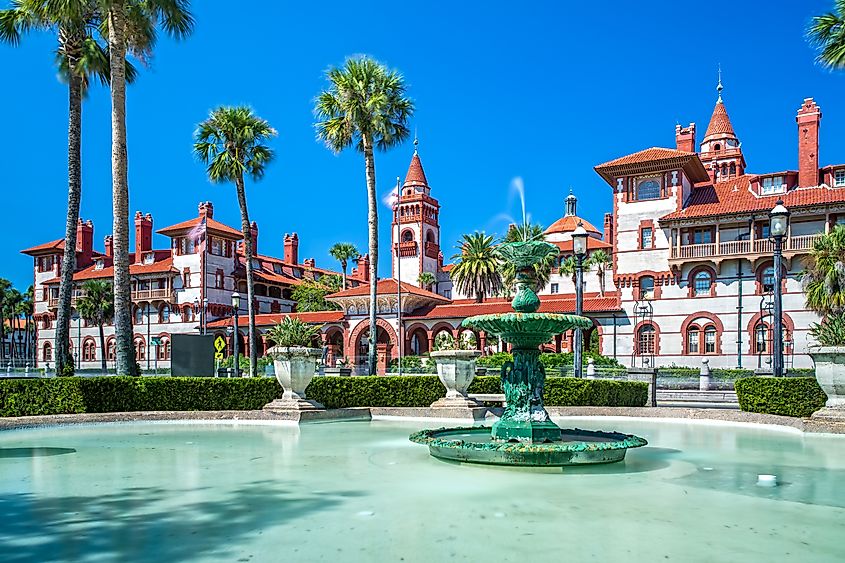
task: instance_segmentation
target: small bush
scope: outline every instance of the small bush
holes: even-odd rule
[[[482,367],[493,367],[500,368],[507,362],[513,361],[513,355],[507,352],[499,352],[490,355],[479,357],[477,360],[476,365]]]
[[[819,386],[815,378],[803,377],[774,378],[770,377],[750,377],[737,380],[734,384],[741,410],[751,412],[798,417],[807,417],[824,406],[827,399],[826,394]]]
[[[402,369],[403,373],[425,374],[436,374],[436,365],[434,361],[424,356],[402,356]],[[388,368],[388,373],[398,373],[399,359],[397,358],[390,361]]]
[[[418,376],[377,376],[343,377],[322,377],[314,378],[306,390],[307,397],[320,403],[329,408],[368,407],[426,407],[445,395],[445,389],[436,376],[422,375]]]

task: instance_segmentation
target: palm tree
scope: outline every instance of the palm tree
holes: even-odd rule
[[[88,280],[82,286],[83,295],[77,300],[76,308],[82,318],[86,321],[96,323],[98,327],[101,353],[101,363],[103,374],[107,372],[107,364],[104,331],[103,326],[112,320],[114,313],[114,297],[111,284],[104,280]]]
[[[5,311],[6,302],[11,290],[13,289],[10,281],[4,278],[0,278],[0,358],[5,360],[5,349],[2,345],[5,337],[5,324],[3,314],[4,309]]]
[[[493,237],[482,232],[463,235],[458,245],[460,251],[451,258],[457,261],[451,271],[450,276],[459,292],[471,297],[475,297],[477,303],[483,302],[485,297],[499,294],[503,289],[500,260],[496,252]]]
[[[817,59],[820,64],[832,69],[845,69],[845,0],[835,0],[835,11],[813,17],[808,33],[811,44],[820,50]]]
[[[73,284],[72,278],[76,265],[75,247],[81,196],[81,150],[82,102],[92,77],[97,78],[103,83],[107,83],[109,75],[109,62],[107,52],[98,40],[102,21],[97,0],[80,0],[73,2],[57,2],[49,0],[13,0],[11,9],[0,10],[0,41],[15,45],[19,44],[23,34],[40,30],[54,32],[58,38],[57,61],[61,78],[68,83],[68,203],[65,228],[64,252],[62,262],[56,330],[56,366],[60,373],[64,365],[74,361],[69,355],[71,303]],[[135,76],[135,68],[124,63],[126,79],[131,82]]]
[[[837,225],[827,234],[821,237],[816,241],[812,250],[805,262],[805,269],[802,273],[801,278],[807,307],[823,316],[833,315],[845,312],[845,226]]]
[[[24,321],[25,339],[25,356],[28,360],[33,359],[31,338],[32,332],[32,318],[34,311],[34,289],[31,284],[25,293],[19,307],[19,315],[23,317]]]
[[[340,262],[342,270],[342,288],[344,291],[347,287],[347,270],[348,260],[356,258],[361,255],[352,243],[344,242],[340,242],[333,245],[329,250],[329,254],[334,258]]]
[[[588,267],[595,267],[600,286],[599,287],[599,292],[600,296],[604,296],[606,271],[607,267],[611,265],[611,259],[608,253],[601,249],[597,249],[591,253],[587,261]]]
[[[571,277],[574,287],[576,283],[576,261],[574,256],[568,256],[560,262],[559,272],[563,275],[568,275]]]
[[[435,276],[430,272],[422,272],[418,277],[418,282],[421,287],[429,291],[431,287],[436,281]]]
[[[23,300],[22,294],[16,288],[10,288],[5,293],[3,303],[2,316],[0,316],[0,321],[4,324],[8,323],[9,331],[9,355],[10,359],[15,359],[15,336],[17,329],[18,323],[16,322],[19,318],[19,307]]]
[[[129,267],[129,227],[126,128],[126,88],[125,57],[128,51],[143,62],[150,59],[157,37],[157,27],[161,26],[168,34],[178,39],[188,36],[192,30],[194,21],[189,9],[190,0],[96,0],[102,5],[105,15],[104,27],[107,29],[111,93],[112,148],[113,248],[115,308],[116,370],[118,375],[128,374],[137,375],[138,371],[134,356]]]
[[[409,135],[407,121],[414,111],[414,104],[406,95],[406,87],[402,75],[367,56],[349,58],[342,68],[330,68],[327,73],[329,87],[318,96],[315,109],[318,136],[333,152],[338,153],[353,145],[364,155],[368,203],[368,241],[370,261],[369,360],[369,373],[374,376],[376,367],[376,299],[378,275],[378,231],[377,200],[374,154],[375,147],[385,151],[403,142]]]
[[[257,373],[257,336],[255,320],[253,269],[252,259],[254,252],[244,182],[244,173],[250,175],[255,182],[264,176],[266,166],[273,159],[273,151],[264,143],[277,134],[268,122],[258,116],[248,107],[220,107],[212,111],[208,119],[199,124],[195,136],[194,153],[207,167],[207,173],[210,181],[216,183],[231,182],[235,184],[241,216],[241,224],[244,243],[244,256],[246,272],[250,351],[250,377]]]
[[[502,241],[503,243],[533,241],[542,241],[545,239],[544,228],[538,224],[529,223],[522,227],[511,224],[506,234]],[[557,257],[554,255],[547,255],[542,261],[534,265],[534,272],[536,280],[535,290],[539,291],[547,285],[550,279],[553,266]],[[513,265],[505,261],[501,261],[502,277],[505,292],[509,294],[514,286],[516,278],[516,271]]]

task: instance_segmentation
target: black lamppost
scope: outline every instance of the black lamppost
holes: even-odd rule
[[[573,249],[576,264],[575,273],[576,315],[583,315],[583,262],[587,249],[587,240],[588,234],[581,221],[572,233]],[[582,332],[581,328],[575,328],[574,337],[574,376],[578,378],[582,377]]]
[[[774,258],[773,262],[774,274],[774,282],[773,295],[774,299],[773,324],[773,377],[780,377],[784,376],[783,337],[782,300],[782,257],[783,245],[787,234],[789,217],[789,211],[783,204],[782,200],[778,199],[775,207],[769,212],[770,220],[769,231],[774,243]]]
[[[233,332],[234,372],[236,378],[239,374],[239,360],[238,353],[239,355],[238,346],[239,335],[238,322],[238,313],[240,302],[240,296],[237,292],[233,292],[231,298],[231,303],[233,310]]]
[[[207,311],[209,302],[207,297],[203,298],[202,305],[201,329],[201,334],[205,336],[207,329]]]

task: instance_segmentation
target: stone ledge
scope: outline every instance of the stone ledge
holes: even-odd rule
[[[248,411],[160,411],[104,413],[68,414],[0,418],[0,430],[5,430],[55,425],[118,422],[175,421],[179,420],[198,421],[276,421],[309,422],[352,420],[370,420],[374,417],[390,417],[470,420],[469,416],[461,409],[433,409],[429,407],[358,407],[282,414],[262,410]],[[824,433],[845,434],[845,422],[814,419],[804,419],[723,409],[656,407],[550,407],[546,410],[553,416],[631,417],[644,418],[670,418],[682,420],[710,420],[739,423],[763,424],[790,427],[807,433]],[[498,409],[487,409],[486,415],[473,413],[473,420],[493,420]]]

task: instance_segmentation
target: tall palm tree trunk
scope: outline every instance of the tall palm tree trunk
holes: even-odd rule
[[[113,230],[115,327],[116,347],[116,374],[121,375],[138,375],[134,356],[133,337],[133,329],[131,321],[131,297],[129,267],[129,230],[127,158],[125,111],[126,91],[125,68],[125,17],[123,0],[115,0],[108,14],[112,112],[112,164],[113,186]]]
[[[250,377],[256,376],[257,368],[257,354],[256,325],[254,305],[254,285],[252,260],[254,251],[252,241],[243,177],[240,173],[236,179],[237,196],[241,214],[242,226],[242,231],[244,239],[244,248],[247,286],[248,314],[249,320],[248,324],[249,350],[250,365],[249,372]],[[239,361],[235,357],[235,362]]]
[[[605,272],[604,267],[600,265],[597,272],[599,279],[600,286],[599,293],[600,297],[603,297],[605,292]]]
[[[376,315],[378,249],[378,229],[377,202],[374,159],[372,141],[369,135],[362,135],[366,170],[366,177],[368,196],[368,237],[370,261],[370,298],[369,321],[368,375],[376,375],[376,354],[377,332]]]
[[[101,357],[101,368],[104,376],[107,374],[107,364],[105,342],[103,322],[101,319],[98,323]]]
[[[69,105],[68,142],[68,200],[63,258],[61,265],[61,276],[55,337],[56,363],[57,373],[61,373],[66,365],[74,365],[69,351],[70,339],[71,300],[73,289],[73,276],[76,266],[77,225],[79,218],[81,195],[81,153],[82,79],[72,70],[68,77]]]
[[[341,261],[342,271],[342,290],[346,290],[347,286],[347,262],[348,261],[345,260]]]

